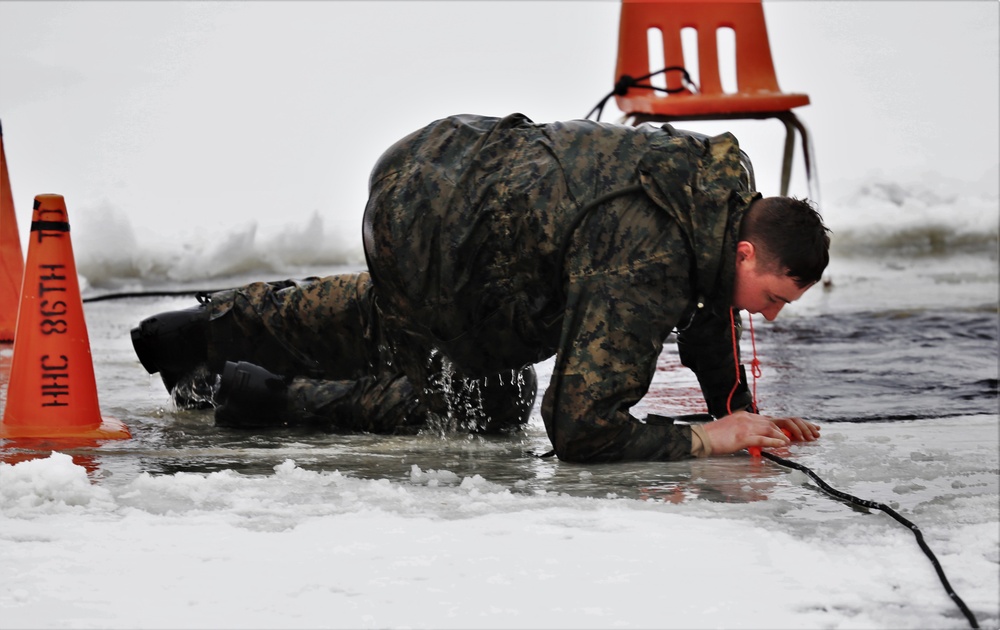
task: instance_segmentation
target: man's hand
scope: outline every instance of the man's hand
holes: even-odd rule
[[[820,438],[820,426],[795,417],[787,417],[785,418],[768,418],[773,422],[793,441],[813,441]]]
[[[819,438],[820,427],[799,418],[773,418],[744,411],[739,411],[702,426],[709,436],[713,455],[730,454],[749,447],[773,448],[786,446],[792,441],[812,441]],[[783,429],[791,436],[787,438]]]

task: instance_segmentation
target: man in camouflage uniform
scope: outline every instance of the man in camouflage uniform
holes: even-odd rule
[[[151,348],[159,319],[149,318],[132,335],[146,370],[163,372],[168,389],[189,375],[192,362],[204,363],[203,371],[222,374],[222,388],[214,393],[217,420],[234,425],[250,415],[267,423],[316,423],[343,429],[382,432],[415,431],[432,418],[457,418],[457,428],[495,432],[525,423],[536,391],[532,364],[556,355],[554,371],[542,402],[542,417],[557,456],[572,461],[665,460],[788,443],[782,428],[795,439],[816,439],[819,427],[795,418],[773,419],[758,415],[737,365],[738,308],[763,313],[769,320],[816,282],[827,264],[829,239],[817,213],[802,201],[761,197],[751,187],[745,158],[731,133],[709,138],[646,125],[638,128],[585,121],[537,124],[516,113],[503,119],[463,114],[439,120],[397,142],[380,158],[372,173],[362,233],[369,273],[312,280],[302,285],[258,283],[209,297],[208,325],[187,336],[197,350],[193,361],[157,361]],[[696,373],[714,421],[702,427],[677,424],[658,416],[636,419],[628,411],[648,390],[664,340],[676,329],[682,362]],[[240,360],[266,369],[264,380],[275,396],[239,398],[240,384],[253,379],[253,365],[226,363]],[[770,233],[784,225],[795,237],[780,251]]]

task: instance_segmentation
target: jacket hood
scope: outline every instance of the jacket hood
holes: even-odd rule
[[[732,284],[735,272],[735,252],[741,220],[750,203],[762,195],[753,190],[752,174],[746,154],[740,150],[737,139],[729,132],[713,137],[678,131],[665,124],[662,134],[657,134],[637,165],[638,177],[645,194],[680,225],[687,239],[695,268],[695,287],[698,300],[723,313],[731,307]]]

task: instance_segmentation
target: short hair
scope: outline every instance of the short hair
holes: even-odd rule
[[[765,271],[782,274],[793,279],[800,288],[819,282],[829,261],[830,231],[823,223],[822,217],[809,200],[787,197],[767,197],[758,199],[751,203],[742,220],[739,232],[739,240],[751,242],[756,249],[759,263],[763,265]]]

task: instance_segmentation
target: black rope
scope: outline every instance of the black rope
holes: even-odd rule
[[[762,456],[782,466],[802,471],[815,481],[823,491],[838,499],[860,506],[881,510],[912,531],[920,547],[930,560],[945,590],[968,620],[972,628],[979,628],[976,618],[963,601],[953,590],[939,562],[924,540],[922,533],[916,525],[899,514],[891,508],[884,504],[859,498],[855,496],[834,489],[825,482],[814,472],[806,466],[782,458],[762,450]]]
[[[191,289],[168,291],[151,291],[129,292],[106,294],[84,298],[81,300],[84,302],[95,302],[118,299],[154,297],[189,296],[194,296],[200,303],[204,303],[204,296],[227,289],[222,289],[201,290],[195,289]]]
[[[685,91],[698,92],[697,88],[686,69],[680,66],[670,66],[634,79],[629,75],[622,75],[615,84],[614,89],[603,98],[587,115],[584,119],[589,119],[597,112],[595,121],[599,121],[605,105],[610,98],[617,95],[622,97],[632,88],[648,89],[669,94],[679,93]],[[679,88],[661,88],[648,83],[639,83],[655,76],[669,71],[680,71],[682,75],[684,86]]]

